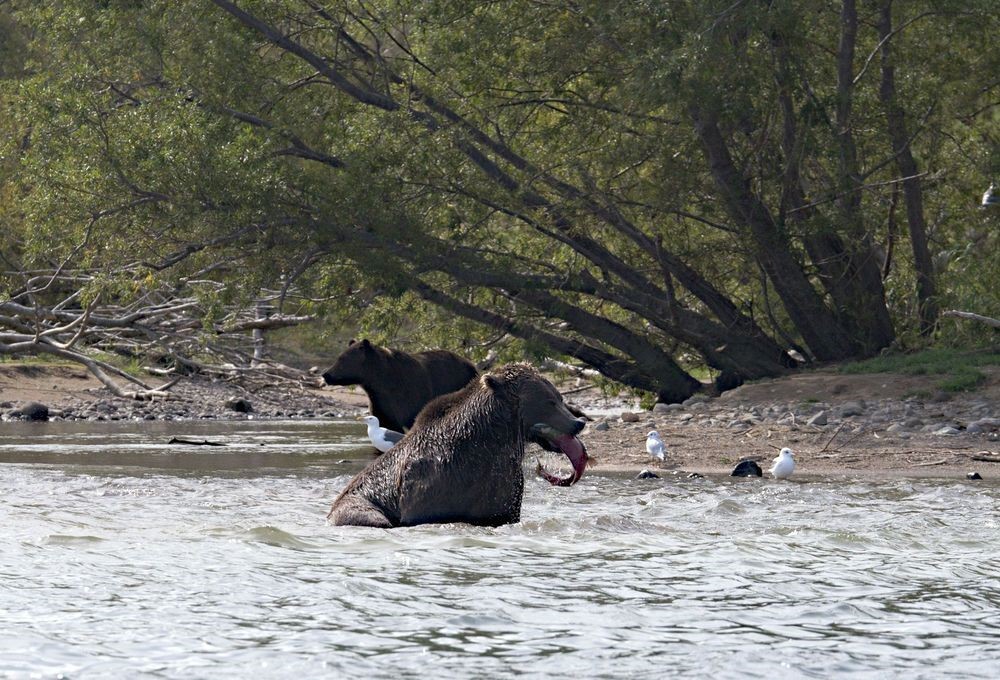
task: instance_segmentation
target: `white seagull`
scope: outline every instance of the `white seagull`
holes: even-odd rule
[[[373,446],[382,453],[386,452],[390,449],[403,438],[403,434],[380,426],[378,418],[372,415],[364,416],[363,420],[367,423],[367,434]]]
[[[665,446],[657,431],[653,430],[648,433],[646,443],[646,449],[649,454],[663,463],[665,460],[666,451]]]
[[[983,196],[981,205],[984,207],[991,205],[1000,204],[1000,194],[996,190],[995,186],[992,182],[986,191]]]
[[[779,454],[774,460],[770,472],[774,479],[785,479],[791,476],[795,468],[795,463],[792,449],[785,447],[780,450]]]

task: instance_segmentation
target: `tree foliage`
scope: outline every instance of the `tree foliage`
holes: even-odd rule
[[[85,310],[96,301],[123,308],[191,299],[203,329],[225,325],[268,289],[282,312],[363,313],[367,329],[483,354],[489,349],[569,356],[622,383],[676,401],[699,389],[690,367],[710,366],[723,387],[787,370],[791,346],[820,362],[861,357],[938,332],[938,309],[976,303],[978,312],[996,316],[997,216],[974,201],[999,167],[1000,55],[984,48],[1000,26],[992,3],[951,1],[663,2],[400,0],[9,2],[0,16],[0,29],[17,50],[0,50],[7,140],[3,152],[4,286],[11,304]]]

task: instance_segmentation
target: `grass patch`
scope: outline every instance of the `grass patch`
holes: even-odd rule
[[[83,367],[81,364],[51,355],[9,354],[0,354],[0,366],[13,367],[23,366],[30,367]]]
[[[972,390],[979,386],[986,381],[986,375],[977,369],[963,369],[954,372],[937,383],[938,387],[947,392],[959,392]]]
[[[942,376],[936,384],[936,388],[949,392],[957,392],[973,390],[986,381],[986,375],[979,369],[986,366],[1000,365],[1000,352],[965,352],[948,349],[933,349],[911,354],[888,355],[842,365],[839,370],[845,374],[891,373],[906,375],[915,375]]]

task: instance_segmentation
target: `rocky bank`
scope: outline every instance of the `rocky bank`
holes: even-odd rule
[[[988,379],[973,393],[947,394],[936,389],[933,376],[844,375],[829,371],[812,371],[742,386],[715,398],[698,395],[681,404],[659,404],[651,411],[639,410],[634,399],[608,395],[571,381],[559,385],[569,400],[594,417],[583,436],[597,469],[635,471],[647,467],[666,474],[686,472],[727,473],[742,459],[759,460],[763,468],[783,445],[794,448],[799,466],[797,474],[867,473],[913,475],[956,475],[978,470],[986,477],[1000,477],[1000,367],[987,368]],[[291,418],[356,418],[366,412],[367,400],[360,389],[320,387],[319,380],[299,383],[287,380],[187,378],[172,388],[168,398],[145,401],[117,398],[81,367],[0,363],[0,418],[7,421],[41,415],[43,407],[49,420],[86,420],[93,421]],[[643,443],[649,429],[658,429],[669,451],[665,463],[649,459]],[[558,460],[547,459],[547,466],[558,465]]]

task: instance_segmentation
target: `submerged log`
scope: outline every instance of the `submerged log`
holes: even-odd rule
[[[222,443],[205,440],[198,441],[176,437],[172,437],[167,444],[195,445],[196,446],[226,446]]]

